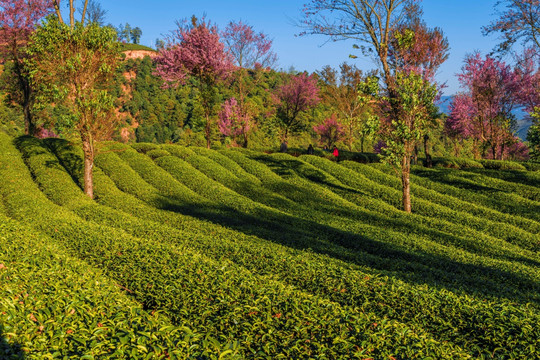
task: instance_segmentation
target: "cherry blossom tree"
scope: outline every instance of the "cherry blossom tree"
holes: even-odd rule
[[[276,66],[277,61],[277,56],[272,50],[272,42],[267,35],[261,32],[257,33],[253,30],[253,27],[240,21],[236,22],[231,21],[224,30],[221,35],[226,47],[226,51],[230,53],[234,59],[235,65],[242,68],[253,69],[258,66],[263,68]]]
[[[304,124],[301,114],[316,106],[320,101],[316,78],[312,75],[308,76],[304,72],[298,75],[290,76],[285,84],[277,88],[273,95],[277,108],[277,114],[278,124],[282,131],[283,140],[287,140],[289,133],[293,132],[302,128]]]
[[[43,18],[53,11],[53,5],[50,0],[0,0],[0,57],[4,62],[9,61],[13,62],[13,74],[16,79],[12,83],[16,84],[14,91],[18,94],[12,98],[16,98],[23,109],[25,124],[25,134],[32,134],[35,130],[35,126],[31,110],[32,106],[34,89],[29,75],[24,69],[23,64],[24,60],[27,56],[25,49],[30,36],[35,29],[36,24]]]
[[[205,135],[207,142],[207,147],[210,148],[211,140],[213,107],[215,103],[216,84],[230,76],[233,67],[231,55],[225,51],[224,44],[220,42],[220,38],[217,28],[207,23],[203,20],[199,22],[196,17],[192,17],[191,26],[187,26],[181,22],[177,22],[178,28],[168,40],[168,44],[161,50],[155,59],[156,65],[156,74],[164,80],[166,87],[177,87],[185,83],[191,75],[195,79],[200,95],[205,118]]]
[[[330,148],[334,145],[339,141],[344,139],[346,135],[346,132],[343,126],[337,119],[337,115],[333,113],[331,117],[325,119],[323,123],[313,127],[313,129],[320,137],[320,142]]]
[[[364,56],[373,58],[381,71],[381,88],[377,87],[377,95],[370,91],[364,92],[363,96],[371,96],[373,101],[377,104],[381,122],[380,133],[382,140],[388,145],[384,149],[383,156],[388,162],[401,169],[403,196],[403,207],[406,212],[411,212],[409,188],[410,156],[429,126],[433,105],[428,104],[429,100],[434,101],[437,91],[432,85],[430,77],[447,57],[446,53],[448,49],[443,36],[438,36],[436,31],[420,31],[426,27],[420,20],[422,13],[418,0],[312,0],[303,6],[304,20],[302,24],[306,30],[301,34],[318,34],[327,35],[333,41],[352,39],[360,43],[354,46],[362,51]],[[426,47],[422,42],[425,38],[431,38],[433,46]],[[373,85],[379,85],[379,79],[376,79]]]
[[[520,77],[518,73],[508,65],[489,56],[482,58],[478,52],[466,58],[462,73],[458,75],[459,80],[466,91],[455,98],[451,107],[451,114],[448,120],[447,128],[467,138],[472,138],[475,144],[474,148],[481,150],[475,156],[487,157],[487,151],[491,150],[490,158],[501,158],[504,154],[504,148],[514,141],[514,137],[512,133],[512,123],[514,119],[512,112],[519,103]]]
[[[247,114],[234,97],[223,103],[219,116],[218,126],[221,133],[226,136],[230,137],[236,144],[236,138],[241,137],[243,142],[243,146],[247,148],[247,136],[251,128],[251,121],[249,114]]]

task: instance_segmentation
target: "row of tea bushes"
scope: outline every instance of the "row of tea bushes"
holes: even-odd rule
[[[7,186],[1,188],[7,204],[14,216],[34,214],[24,219],[45,231],[46,223],[55,230],[48,230],[59,241],[67,245],[81,257],[105,268],[109,276],[120,282],[124,289],[151,308],[161,308],[177,323],[188,323],[194,328],[204,330],[205,339],[217,344],[218,349],[208,349],[203,341],[191,349],[200,351],[202,355],[219,353],[220,343],[229,351],[240,352],[248,357],[272,356],[303,357],[315,354],[328,358],[367,356],[386,357],[401,354],[409,358],[424,357],[428,354],[443,358],[466,355],[451,345],[444,345],[417,331],[406,331],[407,327],[394,321],[385,320],[373,314],[355,313],[332,302],[305,294],[267,278],[255,276],[228,262],[215,263],[191,251],[149,240],[141,241],[109,228],[102,228],[101,232],[94,226],[46,203],[40,196],[29,188]],[[27,198],[33,194],[37,201],[29,205]],[[6,173],[6,179],[11,179],[13,174]]]
[[[0,336],[5,337],[7,342],[0,341],[0,358],[5,359],[46,359],[50,358],[79,359],[109,358],[114,359],[163,359],[167,358],[184,359],[190,352],[189,348],[201,337],[188,329],[173,326],[166,317],[157,312],[150,315],[139,305],[128,298],[115,283],[84,262],[68,255],[65,248],[52,239],[13,220],[5,217],[2,203],[0,217]],[[18,153],[4,143],[11,140],[0,133],[0,172],[3,180],[24,188],[27,178],[15,160]],[[1,198],[8,195],[3,187]]]
[[[537,211],[539,203],[523,197],[517,193],[508,193],[501,191],[497,191],[475,184],[474,181],[466,180],[459,176],[460,170],[443,169],[427,169],[418,167],[412,169],[411,176],[411,183],[416,183],[423,187],[447,194],[454,197],[501,212],[511,215],[515,215],[527,218],[533,220],[538,223],[540,216]],[[376,165],[378,169],[388,173],[393,171],[387,167]]]
[[[526,184],[528,179],[534,179],[530,172],[522,172],[512,171],[512,172],[496,170],[484,170],[482,171],[469,171],[453,172],[453,175],[456,175],[460,179],[463,186],[471,185],[472,181],[480,192],[484,192],[488,195],[493,192],[496,191],[519,194],[522,197],[536,202],[540,202],[540,189],[537,184],[530,185]],[[520,181],[516,182],[503,180],[505,176],[505,173],[507,178],[510,174],[519,177]]]
[[[222,255],[256,272],[274,273],[277,278],[316,294],[320,294],[340,303],[362,304],[362,311],[374,311],[378,314],[402,319],[415,327],[421,324],[439,341],[453,341],[466,349],[477,357],[483,354],[492,353],[502,343],[509,345],[523,342],[523,338],[515,337],[515,328],[527,328],[529,320],[535,321],[534,310],[531,314],[523,315],[523,309],[516,309],[511,303],[503,304],[499,302],[484,302],[462,295],[457,297],[451,292],[427,290],[428,288],[411,287],[403,283],[372,277],[368,280],[363,279],[362,273],[355,270],[347,270],[344,264],[331,266],[335,261],[327,257],[320,257],[313,253],[297,252],[292,256],[282,248],[255,238],[249,239],[237,233],[242,240],[231,239],[228,245],[224,245],[228,238],[235,236],[233,232],[210,225],[213,231],[219,231],[225,235],[214,234],[220,241],[214,241],[213,257]],[[505,314],[513,314],[512,319],[528,318],[527,323],[511,321],[503,330],[490,327],[488,332],[477,320],[481,318],[490,323],[508,322]],[[207,247],[199,249],[207,254],[212,253],[212,239],[198,236],[191,243]],[[167,240],[173,239],[172,233],[160,232],[158,236],[167,236]],[[163,210],[155,209],[156,218],[166,215]],[[516,352],[524,353],[522,347],[518,345]],[[476,338],[475,345],[469,343],[471,338]],[[436,331],[449,326],[449,331]],[[429,312],[416,310],[421,309],[433,309]],[[131,225],[122,227],[128,232]],[[106,179],[100,175],[98,183]],[[245,246],[233,248],[241,242]],[[248,247],[249,241],[257,243]],[[43,164],[50,160],[42,158]],[[99,201],[106,195],[102,192]],[[191,221],[188,230],[195,224]],[[190,246],[188,241],[181,246]],[[123,210],[132,211],[131,206]],[[527,338],[530,334],[519,334]],[[124,194],[122,200],[130,197]],[[509,354],[503,351],[501,357]],[[374,299],[384,299],[382,303]],[[483,350],[473,350],[475,346]],[[120,220],[117,226],[123,226]],[[152,215],[149,210],[146,215]],[[466,356],[460,353],[459,357]],[[419,297],[419,293],[425,294]]]
[[[189,158],[189,156],[186,156],[186,158]],[[249,264],[248,264],[245,266],[249,266]],[[215,170],[219,172],[219,170],[218,171],[217,169]],[[238,261],[238,259],[235,260]],[[259,259],[256,260],[259,261]],[[403,297],[400,298],[403,299]],[[348,286],[347,289],[349,288]],[[290,271],[290,268],[289,269]]]
[[[527,196],[535,198],[539,195],[537,190],[526,185],[516,185],[508,184],[507,188],[497,181],[473,172],[455,171],[441,171],[417,168],[412,171],[415,176],[427,178],[433,181],[461,189],[473,190],[477,195],[483,195],[492,204],[503,205],[502,209],[507,212],[513,211],[520,215],[539,221],[540,217],[537,212],[540,208],[540,202]]]
[[[534,235],[540,232],[540,224],[534,220],[521,215],[508,214],[497,211],[480,202],[472,202],[479,197],[474,192],[453,187],[441,185],[427,178],[411,175],[411,193],[413,197],[413,212],[435,216],[444,216],[449,212],[455,215],[446,215],[448,220],[457,222],[476,229],[492,236],[497,237],[532,250],[538,249],[538,238]],[[354,171],[369,181],[377,196],[390,203],[400,199],[401,184],[399,178],[372,166],[367,166],[345,161],[342,165]],[[482,196],[479,200],[485,200]]]
[[[415,233],[418,235],[431,234],[431,236],[442,239],[446,238],[450,240],[453,235],[447,235],[443,233],[427,232],[419,226],[419,224],[409,217],[408,219],[399,212],[393,211],[396,217],[401,217],[401,221],[395,219],[390,221],[384,221],[385,215],[378,215],[374,217],[366,212],[357,209],[353,209],[352,213],[359,216],[360,221],[367,219],[373,224],[378,224],[380,227],[391,228],[404,232]],[[459,234],[463,234],[464,237],[458,245],[463,246],[467,243],[476,248],[477,251],[484,251],[500,253],[502,258],[506,258],[508,254],[504,255],[509,251],[512,252],[516,250],[525,254],[528,251],[521,251],[514,246],[502,242],[495,239],[491,239],[491,242],[497,246],[487,249],[472,239],[466,239],[472,236],[475,237],[486,237],[472,231],[464,231],[455,226],[451,226],[451,222],[456,218],[456,213],[440,206],[435,213],[431,208],[431,213],[426,210],[426,215],[432,215],[442,211],[449,214],[445,217],[449,220],[446,224],[440,223],[449,229],[445,231]],[[516,230],[518,234],[521,232],[526,235],[522,236],[522,241],[526,242],[528,240],[534,244],[532,245],[526,243],[530,246],[536,246],[535,242],[536,238],[531,234],[524,232],[519,229],[510,229],[512,230]],[[463,224],[466,224],[472,220],[477,224],[485,225],[482,221],[478,221],[473,217],[464,213],[462,213],[457,216],[464,219]],[[314,161],[321,161],[336,166],[339,170],[341,167],[331,162],[315,157],[306,156],[305,159],[311,159]],[[294,161],[299,162],[299,160],[293,160],[287,159],[287,155],[277,154],[269,156],[273,158],[286,156],[284,163],[293,163]],[[383,187],[383,191],[391,193],[387,198],[397,197],[394,190]],[[335,190],[340,188],[346,190],[344,186],[336,183],[329,189]],[[324,175],[316,174],[316,171],[312,169],[307,169],[312,171],[305,177],[313,177],[315,173],[319,178]],[[298,169],[307,168],[307,164],[302,164],[300,163],[295,166]],[[302,187],[308,192],[310,187],[312,191],[317,186],[312,185]],[[348,206],[339,203],[334,205],[336,208]],[[425,226],[430,226],[430,221],[426,217],[425,222]],[[345,181],[350,181],[352,177],[348,174],[345,178]],[[331,196],[324,196],[327,202],[331,202]],[[435,219],[431,225],[436,226],[439,220]],[[316,193],[325,194],[324,190],[319,189]],[[323,179],[322,183],[327,183],[332,179]],[[362,196],[353,195],[357,198],[361,198],[365,207],[365,201],[363,201]],[[427,206],[434,207],[430,202],[424,202]],[[313,213],[317,211],[318,207],[314,205],[313,208]],[[382,211],[387,214],[392,212],[387,209]],[[498,229],[496,234],[499,234],[502,230]],[[531,256],[535,257],[534,253],[525,256]],[[315,198],[314,194],[310,197]],[[320,221],[324,221],[323,217]],[[280,169],[281,173],[284,170]],[[240,158],[237,160],[241,161]],[[275,190],[276,186],[273,187]]]
[[[529,250],[535,251],[539,249],[538,237],[534,235],[536,230],[540,231],[540,224],[527,219],[513,217],[479,208],[476,204],[467,208],[468,203],[453,199],[432,190],[420,188],[417,184],[412,184],[411,188],[413,207],[413,214],[408,217],[425,223],[441,229],[446,228],[448,232],[469,238],[483,248],[482,241],[476,241],[489,237],[494,246],[497,242],[493,238],[503,239]],[[370,167],[354,163],[345,163],[341,166],[318,158],[305,157],[304,160],[317,166],[317,168],[335,177],[347,185],[355,189],[389,204],[394,204],[401,196],[401,192],[396,187],[400,186],[399,180]],[[515,245],[504,244],[499,241],[498,247],[506,248],[515,252]],[[518,225],[528,225],[528,232],[521,229]],[[478,215],[469,214],[468,209],[475,209]],[[464,212],[459,209],[459,205],[464,205]],[[452,223],[456,226],[445,226],[445,223]],[[479,216],[488,215],[483,219]],[[420,219],[414,215],[421,215]]]

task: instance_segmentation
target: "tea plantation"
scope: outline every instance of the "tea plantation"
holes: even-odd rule
[[[400,182],[389,168],[346,161],[338,163],[317,156],[258,153],[243,149],[215,150],[167,145],[106,143],[94,168],[96,200],[91,200],[82,193],[82,151],[61,139],[12,138],[0,132],[0,359],[457,359],[540,359],[540,172],[519,170],[413,168],[412,176],[413,214],[400,211]]]

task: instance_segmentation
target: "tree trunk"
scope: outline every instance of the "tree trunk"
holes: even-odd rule
[[[82,135],[81,134],[83,152],[84,154],[84,193],[93,199],[94,198],[93,185],[93,174],[94,156],[95,154],[92,140],[90,136]]]
[[[361,137],[361,152],[364,153],[364,140],[365,136],[363,134]]]
[[[248,146],[248,136],[247,132],[244,132],[243,137],[243,148],[247,148]]]
[[[26,101],[26,97],[24,100],[23,109],[24,118],[25,126],[25,134],[28,135],[34,135],[36,128],[35,130],[35,125],[32,118],[31,112],[30,110],[31,106],[29,101]]]
[[[402,194],[403,210],[408,213],[411,213],[410,185],[410,156],[405,155],[402,160],[401,168],[402,172],[401,174],[402,186]]]
[[[207,148],[210,149],[211,147],[211,127],[210,118],[207,114],[206,118],[205,131],[205,135],[207,143]]]
[[[22,103],[25,127],[25,135],[34,135],[35,131],[35,123],[34,125],[31,112],[32,102],[32,90],[29,79],[23,75],[22,64],[15,60],[15,73],[18,78],[19,84],[22,90],[23,94]]]
[[[424,135],[424,139],[423,137],[424,143],[424,150],[426,159],[425,166],[425,167],[430,168],[432,167],[432,158],[430,154],[429,153],[429,149],[428,145],[429,137],[428,135]]]

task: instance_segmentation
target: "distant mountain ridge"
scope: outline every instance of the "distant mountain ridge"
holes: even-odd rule
[[[527,117],[527,113],[521,109],[517,109],[512,113],[516,116],[517,122],[517,129],[516,134],[521,140],[525,141],[529,127],[531,126],[531,121]],[[450,107],[454,96],[442,96],[440,101],[437,105],[439,108],[440,112],[450,115]]]

